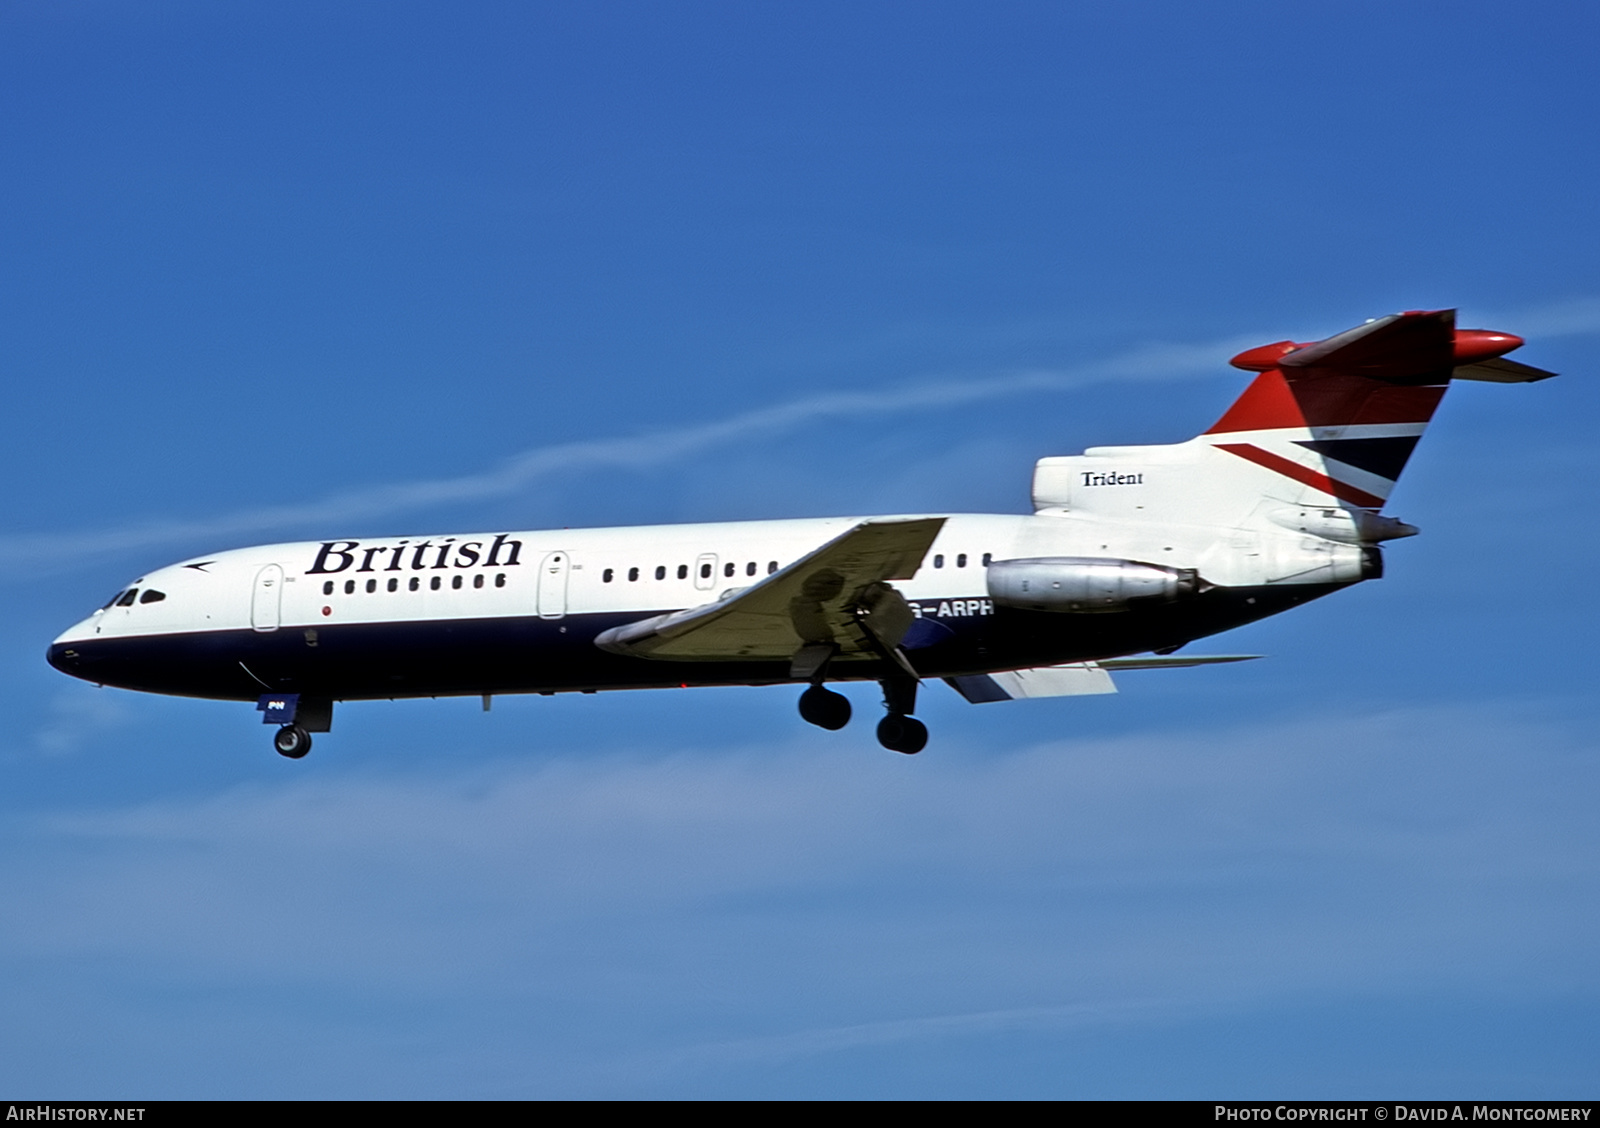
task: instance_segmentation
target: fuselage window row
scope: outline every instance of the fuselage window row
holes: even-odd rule
[[[113,597],[105,606],[130,606],[139,594],[137,589],[130,589]],[[745,563],[744,574],[750,577],[756,576],[760,568],[757,561]],[[602,571],[602,582],[611,583],[616,579],[616,569],[608,568]],[[738,573],[737,563],[729,562],[724,565],[724,576],[731,578]],[[147,592],[142,602],[154,602],[166,598],[162,592]],[[713,573],[713,564],[703,563],[699,570],[701,578],[710,578]],[[667,578],[667,566],[655,566],[654,578],[659,581]],[[640,567],[629,567],[628,580],[636,583],[641,577]],[[955,567],[966,568],[968,560],[967,553],[956,554]],[[688,578],[689,565],[677,565],[676,573],[679,580]],[[326,581],[323,586],[324,595],[333,595],[336,589],[335,581]],[[945,556],[937,553],[933,558],[933,566],[941,570],[945,565]],[[349,595],[356,591],[357,581],[347,580],[344,584],[344,592]],[[767,562],[766,574],[771,575],[779,571],[779,561]],[[429,590],[441,590],[441,577],[430,577]],[[407,590],[416,591],[421,589],[420,578],[411,577]],[[463,577],[458,575],[451,578],[451,587],[458,590],[463,586]],[[495,575],[494,587],[504,587],[506,583],[505,573]],[[389,579],[386,590],[398,591],[398,579]],[[991,563],[992,554],[985,552],[980,559],[985,568]],[[379,590],[374,579],[366,582],[366,591],[373,592]],[[473,587],[484,587],[483,575],[474,576]]]
[[[702,579],[710,579],[713,574],[713,565],[708,562],[700,565],[699,574]],[[615,580],[617,569],[607,568],[602,571],[602,583],[610,583]],[[745,575],[755,577],[759,570],[759,562],[751,561],[745,564]],[[629,567],[626,578],[632,583],[640,579],[641,569],[637,567]],[[676,567],[676,575],[679,580],[687,579],[689,574],[689,565],[681,564]],[[736,575],[738,567],[737,563],[729,562],[724,565],[724,576],[731,577]],[[654,570],[654,578],[659,581],[667,578],[667,566],[656,566]],[[769,575],[776,573],[779,569],[779,563],[775,561],[768,561],[765,572]]]
[[[451,578],[450,586],[453,591],[464,588],[464,576],[456,575]],[[443,586],[441,577],[436,576],[429,579],[428,590],[439,591]],[[406,588],[413,592],[422,590],[420,577],[411,577]],[[354,594],[357,589],[357,580],[346,580],[343,588],[344,594]],[[506,573],[497,573],[494,578],[494,587],[503,589],[506,585]],[[378,580],[369,578],[365,585],[365,592],[374,594],[378,589]],[[335,581],[325,581],[323,585],[323,595],[333,595],[336,589]],[[387,581],[386,590],[393,593],[399,590],[399,579],[392,578]],[[485,587],[485,576],[480,573],[473,577],[473,588]],[[155,593],[156,599],[165,599],[164,594]],[[144,602],[156,601],[148,599]]]

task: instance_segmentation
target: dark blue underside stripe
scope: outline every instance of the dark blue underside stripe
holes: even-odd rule
[[[275,632],[231,631],[89,640],[52,646],[48,658],[60,670],[90,682],[174,695],[255,701],[263,692],[293,692],[339,700],[704,685],[769,684],[790,681],[788,661],[665,662],[607,654],[592,644],[599,632],[638,618],[625,614],[534,618],[319,625],[312,640],[306,628],[288,627]],[[1268,588],[1216,589],[1192,600],[1115,615],[1076,615],[998,610],[996,614],[943,620],[937,625],[949,636],[913,652],[913,664],[925,677],[955,677],[987,670],[1040,666],[1171,647],[1271,615],[1336,590],[1339,585],[1297,585]],[[829,674],[846,679],[880,677],[877,663],[838,663]]]

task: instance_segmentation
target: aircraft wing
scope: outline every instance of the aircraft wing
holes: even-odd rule
[[[1260,655],[1202,655],[1198,656],[1146,655],[1148,656],[1105,659],[1098,661],[947,678],[947,682],[968,701],[973,704],[1033,698],[1116,693],[1117,689],[1110,675],[1111,670],[1178,668],[1252,660]]]
[[[945,521],[943,517],[868,521],[857,525],[787,567],[746,588],[733,590],[714,603],[658,616],[605,631],[596,638],[596,645],[610,652],[648,658],[683,661],[792,660],[795,676],[805,676],[833,655],[897,656],[897,646],[914,617],[902,596],[884,581],[912,578]],[[808,652],[814,664],[807,670],[801,652]]]

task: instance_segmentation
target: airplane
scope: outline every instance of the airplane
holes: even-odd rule
[[[1097,447],[1036,462],[1030,514],[930,514],[326,540],[227,550],[173,564],[139,577],[49,645],[47,659],[57,670],[99,685],[198,698],[254,701],[283,757],[303,758],[340,701],[455,696],[565,693],[637,688],[795,684],[804,721],[834,731],[850,722],[851,702],[827,683],[878,681],[885,709],[876,736],[886,749],[913,755],[927,745],[927,727],[914,716],[920,683],[941,678],[971,703],[1113,692],[1112,671],[1238,662],[1254,655],[1178,655],[1182,646],[1383,575],[1382,543],[1419,530],[1380,511],[1452,379],[1524,383],[1556,375],[1503,357],[1524,342],[1511,334],[1455,328],[1455,310],[1394,313],[1317,342],[1280,341],[1241,352],[1230,363],[1256,375],[1243,393],[1206,432],[1179,444]]]

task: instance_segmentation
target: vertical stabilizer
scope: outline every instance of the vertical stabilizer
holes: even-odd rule
[[[1359,530],[1355,538],[1366,541],[1404,534],[1408,528],[1378,516],[1455,374],[1477,379],[1530,380],[1551,374],[1497,358],[1523,344],[1516,336],[1479,330],[1456,330],[1454,310],[1397,313],[1315,343],[1278,342],[1238,354],[1231,363],[1259,375],[1211,428],[1190,442],[1163,446],[1093,447],[1080,456],[1040,459],[1034,475],[1034,505],[1037,512],[1090,515],[1104,519],[1242,526],[1273,505],[1340,511],[1335,524]]]
[[[1297,346],[1289,342],[1254,349],[1233,359],[1236,366],[1261,372],[1244,393],[1199,440],[1303,487],[1295,500],[1303,504],[1344,503],[1373,511],[1382,508],[1442,398],[1457,362],[1454,310],[1395,314],[1314,344]],[[1500,337],[1507,351],[1521,343],[1515,338]]]

